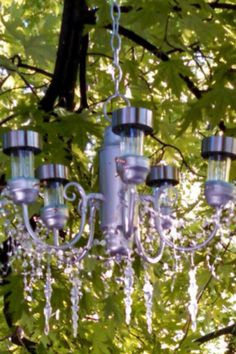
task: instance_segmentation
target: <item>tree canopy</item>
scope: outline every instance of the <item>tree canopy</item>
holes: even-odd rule
[[[51,330],[47,337],[43,331],[44,326],[43,309],[44,303],[43,282],[35,286],[31,303],[24,300],[24,292],[22,271],[17,262],[7,269],[8,255],[5,217],[1,217],[1,245],[0,258],[2,266],[0,344],[0,353],[89,353],[94,354],[137,353],[236,353],[235,293],[236,287],[235,279],[236,253],[235,232],[235,215],[231,215],[231,222],[225,215],[225,227],[218,238],[205,249],[195,255],[197,274],[199,311],[196,332],[191,330],[191,321],[188,312],[188,274],[190,266],[190,258],[186,256],[177,257],[180,263],[176,272],[172,253],[168,250],[159,264],[148,268],[154,290],[153,311],[153,333],[148,333],[146,326],[144,301],[142,300],[143,266],[138,258],[134,260],[135,278],[135,290],[133,296],[132,318],[130,326],[125,325],[122,287],[116,280],[121,274],[117,266],[114,278],[104,280],[102,276],[107,265],[92,258],[86,259],[81,273],[83,284],[79,315],[79,332],[77,338],[73,338],[68,314],[70,310],[69,285],[57,269],[52,269],[54,280],[53,288]],[[235,96],[236,74],[236,5],[233,0],[141,0],[137,2],[125,0],[121,2],[121,15],[119,31],[122,39],[120,62],[123,73],[121,90],[130,99],[132,106],[150,108],[154,115],[154,134],[147,139],[146,153],[154,164],[164,160],[180,167],[183,178],[183,203],[178,206],[178,212],[185,222],[192,221],[184,233],[198,237],[201,220],[210,217],[210,210],[203,197],[195,198],[200,181],[202,190],[206,174],[206,164],[200,156],[201,139],[221,131],[230,136],[236,136],[236,101]],[[38,131],[43,137],[44,149],[37,161],[62,163],[70,167],[70,180],[78,180],[86,191],[98,191],[98,152],[107,121],[103,118],[102,104],[115,91],[111,78],[112,52],[110,47],[111,23],[109,2],[98,0],[31,1],[27,0],[1,0],[0,9],[0,133],[21,127]],[[5,186],[10,167],[8,158],[1,153],[1,189]],[[124,105],[123,100],[113,100],[108,111]],[[236,180],[236,167],[231,169],[231,179]],[[95,238],[102,239],[97,225]],[[61,311],[59,321],[55,313],[60,307]],[[37,213],[40,208],[37,204],[31,214]],[[97,252],[104,254],[104,250],[95,247]],[[76,221],[71,227],[76,229]]]

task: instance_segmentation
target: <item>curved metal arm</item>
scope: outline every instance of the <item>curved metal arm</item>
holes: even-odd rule
[[[29,221],[28,206],[25,204],[22,205],[24,222],[27,230],[32,239],[38,244],[44,248],[50,250],[52,249],[57,250],[66,250],[72,247],[78,242],[81,237],[85,227],[88,204],[91,204],[90,209],[90,232],[88,242],[83,251],[82,252],[82,256],[78,256],[79,260],[83,258],[83,252],[87,253],[87,250],[91,248],[93,238],[94,230],[93,220],[95,213],[97,207],[93,205],[93,201],[99,200],[100,202],[104,197],[99,193],[91,194],[87,196],[84,190],[78,183],[74,182],[70,182],[65,186],[64,191],[64,196],[66,200],[73,201],[76,199],[76,194],[73,192],[71,196],[67,194],[68,187],[75,187],[78,191],[81,197],[80,201],[77,208],[81,215],[81,220],[80,224],[79,231],[70,241],[61,245],[58,244],[58,233],[54,228],[53,232],[54,240],[54,245],[47,244],[41,240],[33,230]]]
[[[213,239],[217,232],[220,226],[219,224],[219,220],[221,213],[221,209],[217,209],[216,214],[216,219],[214,222],[214,228],[211,233],[209,237],[204,241],[203,242],[196,245],[187,247],[174,245],[176,244],[175,243],[168,239],[164,233],[161,225],[160,214],[160,197],[164,190],[165,189],[170,188],[167,186],[162,186],[164,187],[160,187],[155,196],[154,202],[156,211],[157,211],[155,219],[155,226],[162,240],[170,247],[178,251],[183,252],[191,252],[196,251],[204,247]]]
[[[94,205],[92,205],[90,209],[90,216],[89,220],[90,230],[88,241],[86,245],[81,252],[77,257],[77,261],[81,261],[82,259],[86,257],[91,248],[93,244],[94,236],[94,230],[96,206]]]
[[[72,202],[76,200],[77,196],[74,192],[69,194],[68,191],[68,190],[70,187],[74,187],[78,192],[81,197],[79,200],[77,208],[78,212],[81,213],[81,219],[84,213],[85,215],[87,211],[88,199],[88,198],[82,186],[76,182],[68,182],[64,187],[64,196],[65,200]]]
[[[129,185],[125,191],[124,194],[123,199],[124,197],[123,210],[122,215],[124,228],[125,236],[127,239],[131,237],[134,233],[135,226],[134,224],[135,218],[135,214],[136,198],[137,194],[135,186],[131,185]]]
[[[83,230],[79,230],[82,231],[76,235],[70,242],[60,245],[59,246],[55,240],[56,238],[57,240],[57,230],[53,230],[54,240],[55,244],[54,245],[50,245],[42,241],[33,230],[30,224],[28,212],[28,206],[25,204],[22,205],[23,211],[23,216],[25,225],[28,232],[31,237],[35,242],[35,243],[48,250],[62,250],[64,251],[71,248],[78,240],[81,236]],[[87,244],[83,249],[81,253],[77,256],[77,260],[80,260],[84,258],[92,246],[94,235],[94,220],[96,209],[97,208],[93,205],[90,209],[90,231],[88,240]]]
[[[165,243],[163,239],[161,237],[160,240],[160,245],[158,250],[155,256],[149,256],[146,252],[141,242],[140,235],[140,231],[139,227],[138,227],[134,235],[134,240],[137,247],[138,253],[145,261],[152,264],[156,264],[157,263],[161,260],[165,246]],[[149,195],[140,195],[139,198],[140,202],[146,202],[154,204],[154,200],[153,196]],[[152,211],[154,211],[153,208]],[[149,207],[148,210],[150,209]]]
[[[157,263],[161,260],[165,246],[165,243],[161,237],[160,240],[160,245],[156,255],[154,257],[148,256],[142,245],[140,238],[140,231],[138,227],[135,233],[134,238],[138,251],[139,255],[147,262],[152,264],[156,264]]]

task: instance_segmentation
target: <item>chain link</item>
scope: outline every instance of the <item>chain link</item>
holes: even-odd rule
[[[119,29],[120,11],[120,7],[116,1],[114,1],[111,5],[110,13],[112,21],[112,32],[110,44],[111,44],[111,48],[113,52],[113,67],[112,78],[114,82],[115,88],[115,94],[119,96],[119,85],[122,78],[122,71],[121,67],[119,63],[119,55],[121,47],[121,38],[119,34]]]
[[[130,106],[130,102],[126,96],[120,93],[120,88],[119,88],[123,73],[120,64],[119,56],[121,47],[121,38],[119,34],[119,24],[121,12],[120,7],[117,0],[113,0],[111,3],[110,14],[112,22],[112,30],[110,43],[113,54],[113,60],[112,64],[113,68],[112,73],[112,79],[114,83],[114,94],[108,97],[103,106],[103,110],[105,118],[111,123],[111,119],[107,116],[107,107],[108,103],[110,103],[112,99],[121,97],[125,101],[128,106]]]

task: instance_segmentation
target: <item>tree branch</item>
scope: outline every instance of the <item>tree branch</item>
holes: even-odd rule
[[[0,126],[1,126],[6,123],[12,119],[13,119],[18,115],[16,114],[12,114],[8,116],[0,121]]]
[[[159,49],[154,45],[149,42],[145,39],[134,32],[130,30],[123,27],[124,26],[119,26],[119,33],[128,39],[132,40],[135,43],[141,46],[148,51],[153,54],[158,58],[163,61],[169,61],[169,58],[167,54]],[[109,24],[105,26],[105,28],[110,30],[112,29],[112,25],[110,24]]]
[[[148,41],[134,32],[121,26],[119,26],[119,33],[121,34],[128,39],[132,40],[135,43],[141,46],[159,59],[165,62],[169,61],[170,59],[168,55],[164,52]],[[196,98],[199,99],[202,97],[203,92],[197,88],[197,87],[191,79],[187,76],[180,73],[179,74],[180,78],[184,81],[189,89]],[[112,28],[111,24],[105,26],[105,28],[111,30]]]
[[[236,323],[234,323],[234,324],[215,331],[201,337],[195,340],[196,343],[202,344],[209,341],[219,337],[223,335],[225,335],[230,334],[235,336],[236,334]]]
[[[20,68],[23,68],[34,71],[34,72],[42,74],[51,78],[53,77],[53,74],[48,72],[48,71],[42,69],[28,64],[23,63],[21,57],[18,55],[14,55],[11,59],[14,65],[15,65]]]
[[[179,148],[174,145],[170,144],[168,144],[164,142],[155,136],[153,135],[151,135],[151,138],[158,142],[160,144],[164,147],[168,147],[173,149],[177,151],[180,156],[182,160],[183,165],[192,173],[197,176],[204,178],[205,176],[198,173],[192,169],[190,165],[189,165],[185,159],[185,158],[182,152]]]
[[[225,3],[220,3],[217,1],[207,4],[212,8],[215,9],[230,10],[236,10],[236,6],[235,4]]]

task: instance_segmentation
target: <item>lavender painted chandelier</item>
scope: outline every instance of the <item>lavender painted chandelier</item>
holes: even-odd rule
[[[213,208],[213,216],[205,239],[199,243],[191,241],[190,245],[182,246],[176,236],[180,234],[178,222],[175,217],[175,208],[178,202],[178,192],[176,186],[179,182],[179,172],[176,167],[164,164],[151,166],[149,160],[144,154],[144,138],[153,132],[153,121],[152,112],[144,108],[131,107],[128,100],[119,90],[119,84],[122,78],[122,73],[119,63],[119,54],[121,43],[119,32],[120,8],[116,1],[111,4],[111,14],[113,26],[111,44],[114,56],[113,63],[113,79],[115,86],[115,93],[108,98],[104,106],[104,117],[112,123],[105,130],[104,141],[100,150],[99,169],[100,189],[98,193],[86,194],[82,186],[76,182],[70,182],[68,168],[60,164],[43,164],[34,171],[34,156],[42,150],[41,138],[37,132],[22,130],[13,130],[3,135],[3,152],[9,156],[11,161],[11,177],[7,183],[7,187],[2,194],[1,211],[7,215],[13,210],[16,228],[6,221],[7,233],[11,241],[13,257],[22,260],[23,275],[26,298],[31,299],[34,283],[39,279],[44,278],[45,305],[44,309],[45,323],[45,333],[49,334],[49,325],[52,314],[51,300],[53,279],[51,269],[52,262],[67,275],[71,284],[71,301],[73,336],[77,336],[79,312],[79,301],[82,294],[82,282],[80,276],[84,258],[90,256],[90,250],[98,240],[94,240],[95,219],[97,215],[103,238],[101,243],[105,245],[105,258],[112,264],[116,262],[123,265],[124,298],[126,319],[128,325],[131,319],[132,295],[134,287],[134,271],[131,264],[135,256],[140,257],[144,265],[144,284],[143,288],[148,332],[152,331],[152,305],[153,289],[146,264],[156,264],[161,260],[166,246],[177,252],[189,252],[192,260],[192,266],[189,272],[190,281],[189,292],[190,298],[189,309],[194,329],[196,325],[197,301],[196,269],[193,259],[194,252],[207,246],[217,233],[221,226],[221,214],[227,204],[233,208],[234,194],[234,185],[229,182],[229,177],[231,160],[236,159],[236,139],[222,135],[207,137],[202,142],[202,157],[208,160],[208,172],[205,184],[205,195],[207,203]],[[75,201],[78,195],[78,215],[79,225],[77,234],[72,236],[66,231],[69,217],[69,203]],[[44,204],[40,211],[40,218],[33,227],[29,209],[41,196]],[[107,113],[107,104],[116,97],[125,100],[126,106],[113,112],[111,120]],[[152,188],[152,193],[147,195],[138,193],[138,186],[145,184]],[[81,240],[87,238],[86,244],[81,247]],[[60,230],[64,230],[63,239]],[[23,211],[19,215],[19,208]]]

